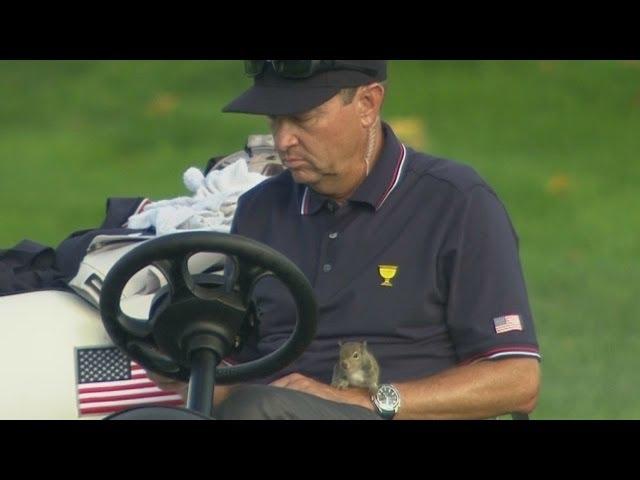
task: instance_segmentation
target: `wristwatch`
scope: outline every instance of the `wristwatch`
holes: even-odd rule
[[[394,418],[398,411],[401,403],[400,394],[397,388],[390,384],[382,384],[372,396],[372,401],[379,415],[384,419],[390,420]]]

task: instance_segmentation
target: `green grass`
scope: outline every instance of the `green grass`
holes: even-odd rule
[[[639,298],[640,217],[636,212],[640,168],[640,62],[431,62],[395,61],[390,66],[390,87],[384,113],[387,118],[418,117],[424,121],[429,152],[471,164],[494,186],[508,208],[521,240],[521,254],[544,359],[542,395],[534,418],[640,418],[640,383],[637,371],[640,357]],[[248,134],[266,131],[266,122],[260,118],[220,113],[222,106],[249,84],[237,62],[154,61],[138,62],[4,62],[0,64],[0,248],[6,248],[26,237],[53,246],[73,231],[98,225],[102,219],[106,196],[147,196],[158,199],[185,194],[180,175],[188,166],[203,166],[209,157],[240,150]]]

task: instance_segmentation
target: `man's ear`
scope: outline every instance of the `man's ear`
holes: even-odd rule
[[[379,83],[375,83],[362,87],[360,87],[356,95],[357,106],[363,128],[367,129],[374,125],[380,113],[384,96],[384,86]]]

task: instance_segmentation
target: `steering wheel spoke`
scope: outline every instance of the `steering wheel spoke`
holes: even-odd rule
[[[132,317],[121,311],[119,312],[117,320],[119,323],[130,335],[139,340],[148,340],[151,336],[153,329],[153,322],[150,320],[144,320]]]
[[[144,358],[144,362],[143,366],[154,370],[158,370],[164,372],[178,373],[182,367],[168,356],[164,354],[147,341],[136,340],[132,340],[127,343],[127,350],[137,358]]]
[[[155,261],[153,265],[159,269],[166,278],[170,288],[171,296],[173,301],[179,301],[193,297],[193,281],[189,273],[186,259],[183,257],[181,258],[174,258]]]
[[[253,264],[244,259],[236,258],[236,263],[238,270],[237,281],[240,291],[242,292],[246,302],[248,303],[255,287],[258,282],[264,278],[269,277],[276,277],[274,272],[260,265]]]

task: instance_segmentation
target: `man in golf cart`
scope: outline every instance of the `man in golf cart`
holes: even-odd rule
[[[318,306],[317,334],[308,349],[289,366],[257,383],[219,386],[214,393],[217,419],[467,419],[489,418],[512,412],[530,413],[535,407],[539,389],[539,351],[518,253],[518,240],[504,206],[490,186],[470,167],[415,151],[398,140],[390,126],[380,119],[385,94],[387,66],[386,61],[350,60],[245,60],[245,73],[254,79],[254,86],[225,107],[224,111],[268,116],[276,148],[288,171],[264,182],[240,197],[231,232],[260,241],[289,258],[311,282]],[[281,283],[265,280],[254,291],[260,329],[233,360],[240,363],[263,357],[281,346],[294,325],[295,301]],[[377,360],[380,375],[374,391],[357,387],[339,388],[332,385],[334,368],[348,367],[339,358],[341,342],[366,342],[368,353]],[[165,387],[175,389],[178,384],[166,380]]]

